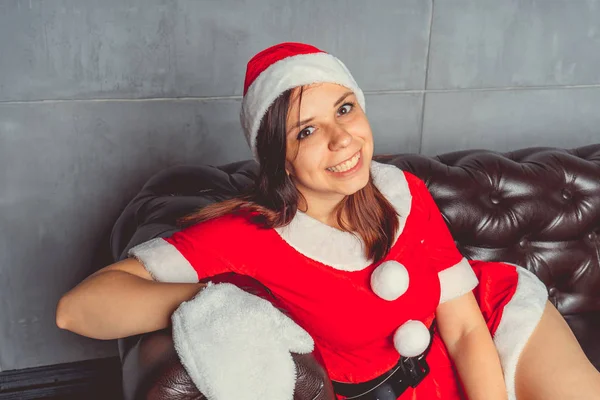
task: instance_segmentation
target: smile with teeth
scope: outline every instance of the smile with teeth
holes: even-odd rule
[[[327,168],[328,171],[335,172],[344,172],[349,170],[356,166],[360,158],[360,152],[357,152],[352,158],[332,167]]]

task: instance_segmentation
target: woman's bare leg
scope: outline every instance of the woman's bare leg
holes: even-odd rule
[[[561,315],[552,304],[548,302],[540,322],[525,347],[517,365],[516,376],[516,392],[518,400],[567,400],[600,399],[600,374],[589,361],[583,352],[571,330]]]

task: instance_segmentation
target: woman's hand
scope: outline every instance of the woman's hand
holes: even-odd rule
[[[470,292],[462,296],[439,305],[436,311],[436,317],[440,335],[458,371],[464,389],[469,400],[483,399],[487,400],[498,399],[508,399],[499,357],[488,328],[473,294]]]

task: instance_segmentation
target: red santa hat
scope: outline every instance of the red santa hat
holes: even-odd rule
[[[339,59],[313,46],[301,43],[288,42],[275,45],[264,50],[257,54],[248,62],[247,67],[244,86],[244,93],[240,118],[245,136],[257,161],[256,146],[256,137],[261,121],[270,105],[285,91],[296,87],[317,83],[334,83],[346,87],[354,92],[361,107],[365,110],[365,100],[364,95],[347,68]]]

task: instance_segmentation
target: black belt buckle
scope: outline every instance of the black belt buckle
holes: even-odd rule
[[[400,362],[400,366],[404,372],[408,384],[414,389],[429,373],[430,369],[427,363],[424,355],[422,355],[418,357],[413,357],[409,358],[403,357]]]

